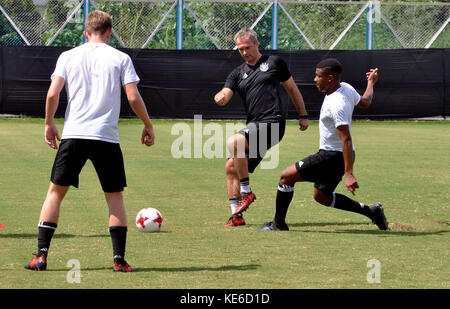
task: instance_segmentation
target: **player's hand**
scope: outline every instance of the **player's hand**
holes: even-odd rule
[[[45,142],[53,149],[58,149],[57,143],[56,140],[60,141],[61,140],[57,129],[55,124],[50,124],[52,125],[45,125]]]
[[[154,130],[153,132],[153,127],[144,127],[143,131],[142,132],[141,143],[144,144],[149,147],[153,145],[155,141]]]
[[[299,119],[299,124],[300,128],[298,128],[302,131],[304,131],[309,127],[309,123],[308,119]]]
[[[215,96],[214,99],[216,103],[217,104],[221,106],[224,106],[226,104],[225,99],[225,93],[224,95],[223,91],[218,92]]]
[[[371,81],[374,85],[377,82],[378,78],[378,68],[374,68],[376,69],[370,69],[370,71],[366,73],[366,77],[368,81]]]
[[[353,174],[346,174],[345,177],[345,184],[347,188],[348,191],[354,195],[355,195],[355,190],[360,187],[359,186],[357,182],[355,176],[354,178]]]

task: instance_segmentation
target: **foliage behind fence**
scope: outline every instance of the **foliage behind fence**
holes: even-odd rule
[[[450,48],[450,3],[371,2],[260,0],[113,0],[106,1],[92,0],[0,0],[0,45],[69,46],[75,46],[82,43],[82,38],[85,3],[88,3],[89,10],[100,9],[109,13],[113,19],[113,31],[112,45],[124,48],[174,49],[234,49],[233,35],[241,28],[250,27],[258,32],[262,49],[354,49],[439,48]]]

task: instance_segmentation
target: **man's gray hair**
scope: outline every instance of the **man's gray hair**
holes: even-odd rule
[[[236,33],[234,37],[234,41],[236,42],[238,38],[248,37],[253,41],[251,42],[258,43],[257,34],[253,29],[246,28],[247,29],[242,29]]]

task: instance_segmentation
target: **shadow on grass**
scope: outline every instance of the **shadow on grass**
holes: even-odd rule
[[[364,225],[369,224],[366,222],[306,222],[302,223],[295,223],[289,224],[288,222],[289,227],[312,227],[331,226],[339,226],[358,225]]]
[[[30,239],[28,238],[34,239],[38,237],[38,233],[15,233],[11,234],[0,234],[0,239],[4,238],[23,239]],[[67,234],[61,233],[63,234],[55,234],[52,239],[59,238],[63,239],[67,238],[84,237],[89,238],[106,237],[110,237],[110,235],[108,234],[101,234],[83,235]]]
[[[254,270],[262,266],[258,264],[249,264],[247,265],[228,265],[216,267],[203,267],[199,266],[187,267],[136,267],[135,272],[188,272],[211,271],[217,272],[226,271],[243,271]],[[107,267],[91,267],[81,268],[81,271],[89,271],[108,270],[112,271],[112,266]],[[63,271],[67,272],[71,268],[56,269],[52,269],[50,268],[45,271]]]
[[[359,229],[350,229],[329,231],[317,230],[295,230],[294,232],[328,233],[331,234],[361,234],[372,235],[395,236],[415,236],[438,235],[443,235],[450,232],[450,230],[426,231],[397,230],[395,228],[389,231],[384,231],[376,229],[365,230]],[[298,223],[288,224],[290,228],[295,227],[313,227],[336,226],[363,225],[377,228],[375,226],[369,223],[365,222],[352,222],[348,223],[342,222],[308,222],[306,223]]]
[[[309,230],[297,231],[300,232],[311,232],[320,233],[343,234],[361,234],[370,235],[391,236],[416,236],[439,235],[443,235],[450,232],[449,230],[429,231],[399,231],[393,230],[389,231],[375,230],[363,230],[349,229],[347,230],[325,231],[317,231]]]
[[[337,226],[358,225],[363,225],[368,223],[366,222],[347,222],[349,223],[341,222],[314,222],[294,223],[289,223],[288,221],[287,225],[288,223],[289,228],[298,227],[313,227],[332,226],[332,225]],[[255,227],[259,228],[264,224],[253,224],[251,223],[246,225],[249,227]]]
[[[294,230],[291,228],[314,227],[339,226],[364,225],[370,226],[370,228],[377,228],[373,224],[365,222],[305,222],[303,223],[288,223],[291,232],[316,233],[341,234],[361,234],[370,235],[393,236],[415,236],[438,235],[444,235],[450,232],[450,230],[426,231],[416,231],[396,229],[395,227],[389,231],[384,231],[376,229],[365,230],[359,229],[350,229],[329,231],[317,230],[306,230],[304,229]]]
[[[184,267],[162,268],[164,267],[156,268],[141,268],[137,267],[135,272],[152,272],[150,271],[159,272],[187,272],[210,271],[243,271],[254,270],[262,266],[261,265],[255,264],[249,264],[247,265],[227,265],[216,267],[198,267],[200,266],[192,267]]]

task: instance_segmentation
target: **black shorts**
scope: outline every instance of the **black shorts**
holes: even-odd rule
[[[249,150],[246,154],[248,161],[248,169],[249,173],[253,173],[256,168],[263,159],[269,149],[279,143],[283,138],[285,131],[286,123],[285,119],[280,117],[278,122],[275,121],[271,122],[251,122],[247,123],[246,127],[237,133],[244,135],[249,145]]]
[[[63,139],[60,144],[53,166],[51,174],[51,181],[55,184],[63,186],[73,186],[78,188],[79,182],[79,175],[88,158],[92,162],[95,168],[103,190],[105,192],[121,192],[126,186],[126,181],[123,157],[119,144],[95,140],[79,139]]]
[[[345,171],[345,165],[342,152],[338,151],[327,151],[321,149],[315,154],[309,156],[299,161],[295,164],[298,174],[306,181],[314,183],[314,187],[329,195],[334,192],[337,186],[341,181]]]

